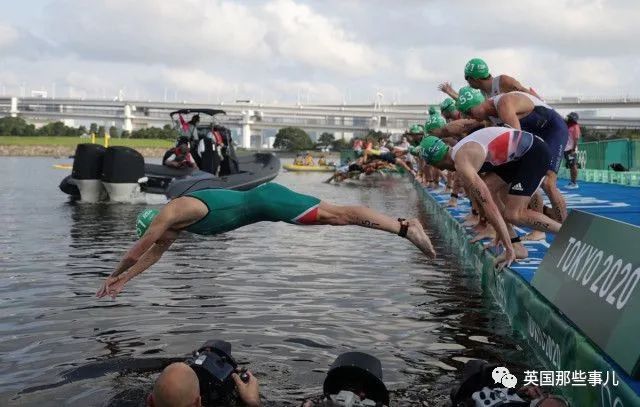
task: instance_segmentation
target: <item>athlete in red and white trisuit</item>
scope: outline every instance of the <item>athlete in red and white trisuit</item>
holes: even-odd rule
[[[516,257],[512,243],[519,241],[514,231],[506,225],[505,220],[510,223],[548,232],[558,233],[560,227],[560,223],[528,208],[529,200],[542,181],[549,165],[550,155],[548,148],[544,141],[531,133],[502,127],[488,127],[476,131],[463,139],[452,148],[436,137],[430,136],[423,140],[419,153],[428,163],[442,169],[455,169],[467,187],[469,192],[481,206],[488,220],[497,232],[496,243],[501,241],[506,250],[499,261],[509,265]],[[480,170],[489,173],[484,181],[477,175]]]

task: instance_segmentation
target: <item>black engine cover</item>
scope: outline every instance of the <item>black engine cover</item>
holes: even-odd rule
[[[101,178],[103,182],[114,183],[135,183],[145,175],[144,163],[144,159],[142,155],[132,148],[120,146],[115,146],[107,148],[104,158],[103,169]]]
[[[71,177],[75,179],[84,180],[97,180],[102,178],[103,159],[106,151],[105,147],[98,144],[78,144],[76,148]]]

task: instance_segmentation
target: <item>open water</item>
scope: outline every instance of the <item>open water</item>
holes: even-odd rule
[[[116,300],[94,298],[95,291],[135,239],[134,220],[142,205],[72,203],[57,187],[67,171],[52,168],[52,164],[70,161],[50,158],[0,158],[0,405],[141,406],[161,366],[188,353],[210,338],[231,341],[235,358],[257,375],[265,405],[298,405],[303,398],[320,394],[326,370],[338,354],[350,350],[364,350],[378,357],[383,362],[384,380],[392,393],[392,405],[440,406],[460,376],[461,367],[469,358],[481,358],[504,365],[517,372],[538,367],[529,357],[530,351],[512,332],[505,317],[482,289],[476,276],[437,235],[430,233],[440,257],[432,262],[405,240],[387,233],[355,227],[306,227],[275,223],[260,223],[214,237],[183,236],[157,264],[131,282]],[[395,178],[374,183],[328,185],[321,182],[328,174],[297,174],[282,172],[275,181],[299,191],[341,204],[363,204],[393,216],[420,217],[427,228],[431,219],[423,212],[419,196],[407,179]]]

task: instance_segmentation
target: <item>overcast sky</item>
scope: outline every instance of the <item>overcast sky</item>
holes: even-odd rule
[[[545,96],[640,96],[640,3],[636,0],[426,0],[422,1],[342,0],[315,1],[293,0],[250,1],[212,0],[28,0],[4,2],[0,19],[0,92],[19,96],[22,89],[44,89],[58,97],[113,98],[122,88],[126,99],[180,100],[210,102],[249,98],[259,102],[361,103],[372,102],[377,92],[383,93],[385,102],[432,103],[443,99],[436,87],[440,81],[450,80],[456,88],[464,84],[463,71],[465,62],[472,57],[484,57],[493,74],[508,73]]]

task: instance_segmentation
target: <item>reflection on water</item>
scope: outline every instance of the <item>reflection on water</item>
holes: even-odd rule
[[[393,390],[393,405],[409,405],[423,399],[429,406],[446,397],[465,360],[478,357],[504,363],[516,371],[535,367],[512,334],[505,319],[484,295],[472,271],[466,270],[437,236],[432,236],[440,257],[431,262],[405,240],[389,234],[352,227],[302,227],[265,222],[215,237],[183,236],[157,265],[131,282],[117,300],[98,300],[93,296],[102,279],[109,274],[134,239],[134,218],[142,206],[70,204],[56,186],[65,173],[51,168],[54,159],[0,158],[0,219],[4,227],[0,235],[0,304],[2,311],[0,346],[0,404],[140,405],[161,366],[188,353],[208,339],[219,338],[231,342],[238,361],[256,372],[267,405],[298,405],[303,396],[319,394],[326,369],[339,353],[354,349],[367,351],[382,359],[386,384]],[[428,224],[415,190],[405,180],[391,179],[371,185],[323,185],[324,174],[281,174],[277,181],[299,191],[340,203],[364,204],[394,216],[419,216]]]

